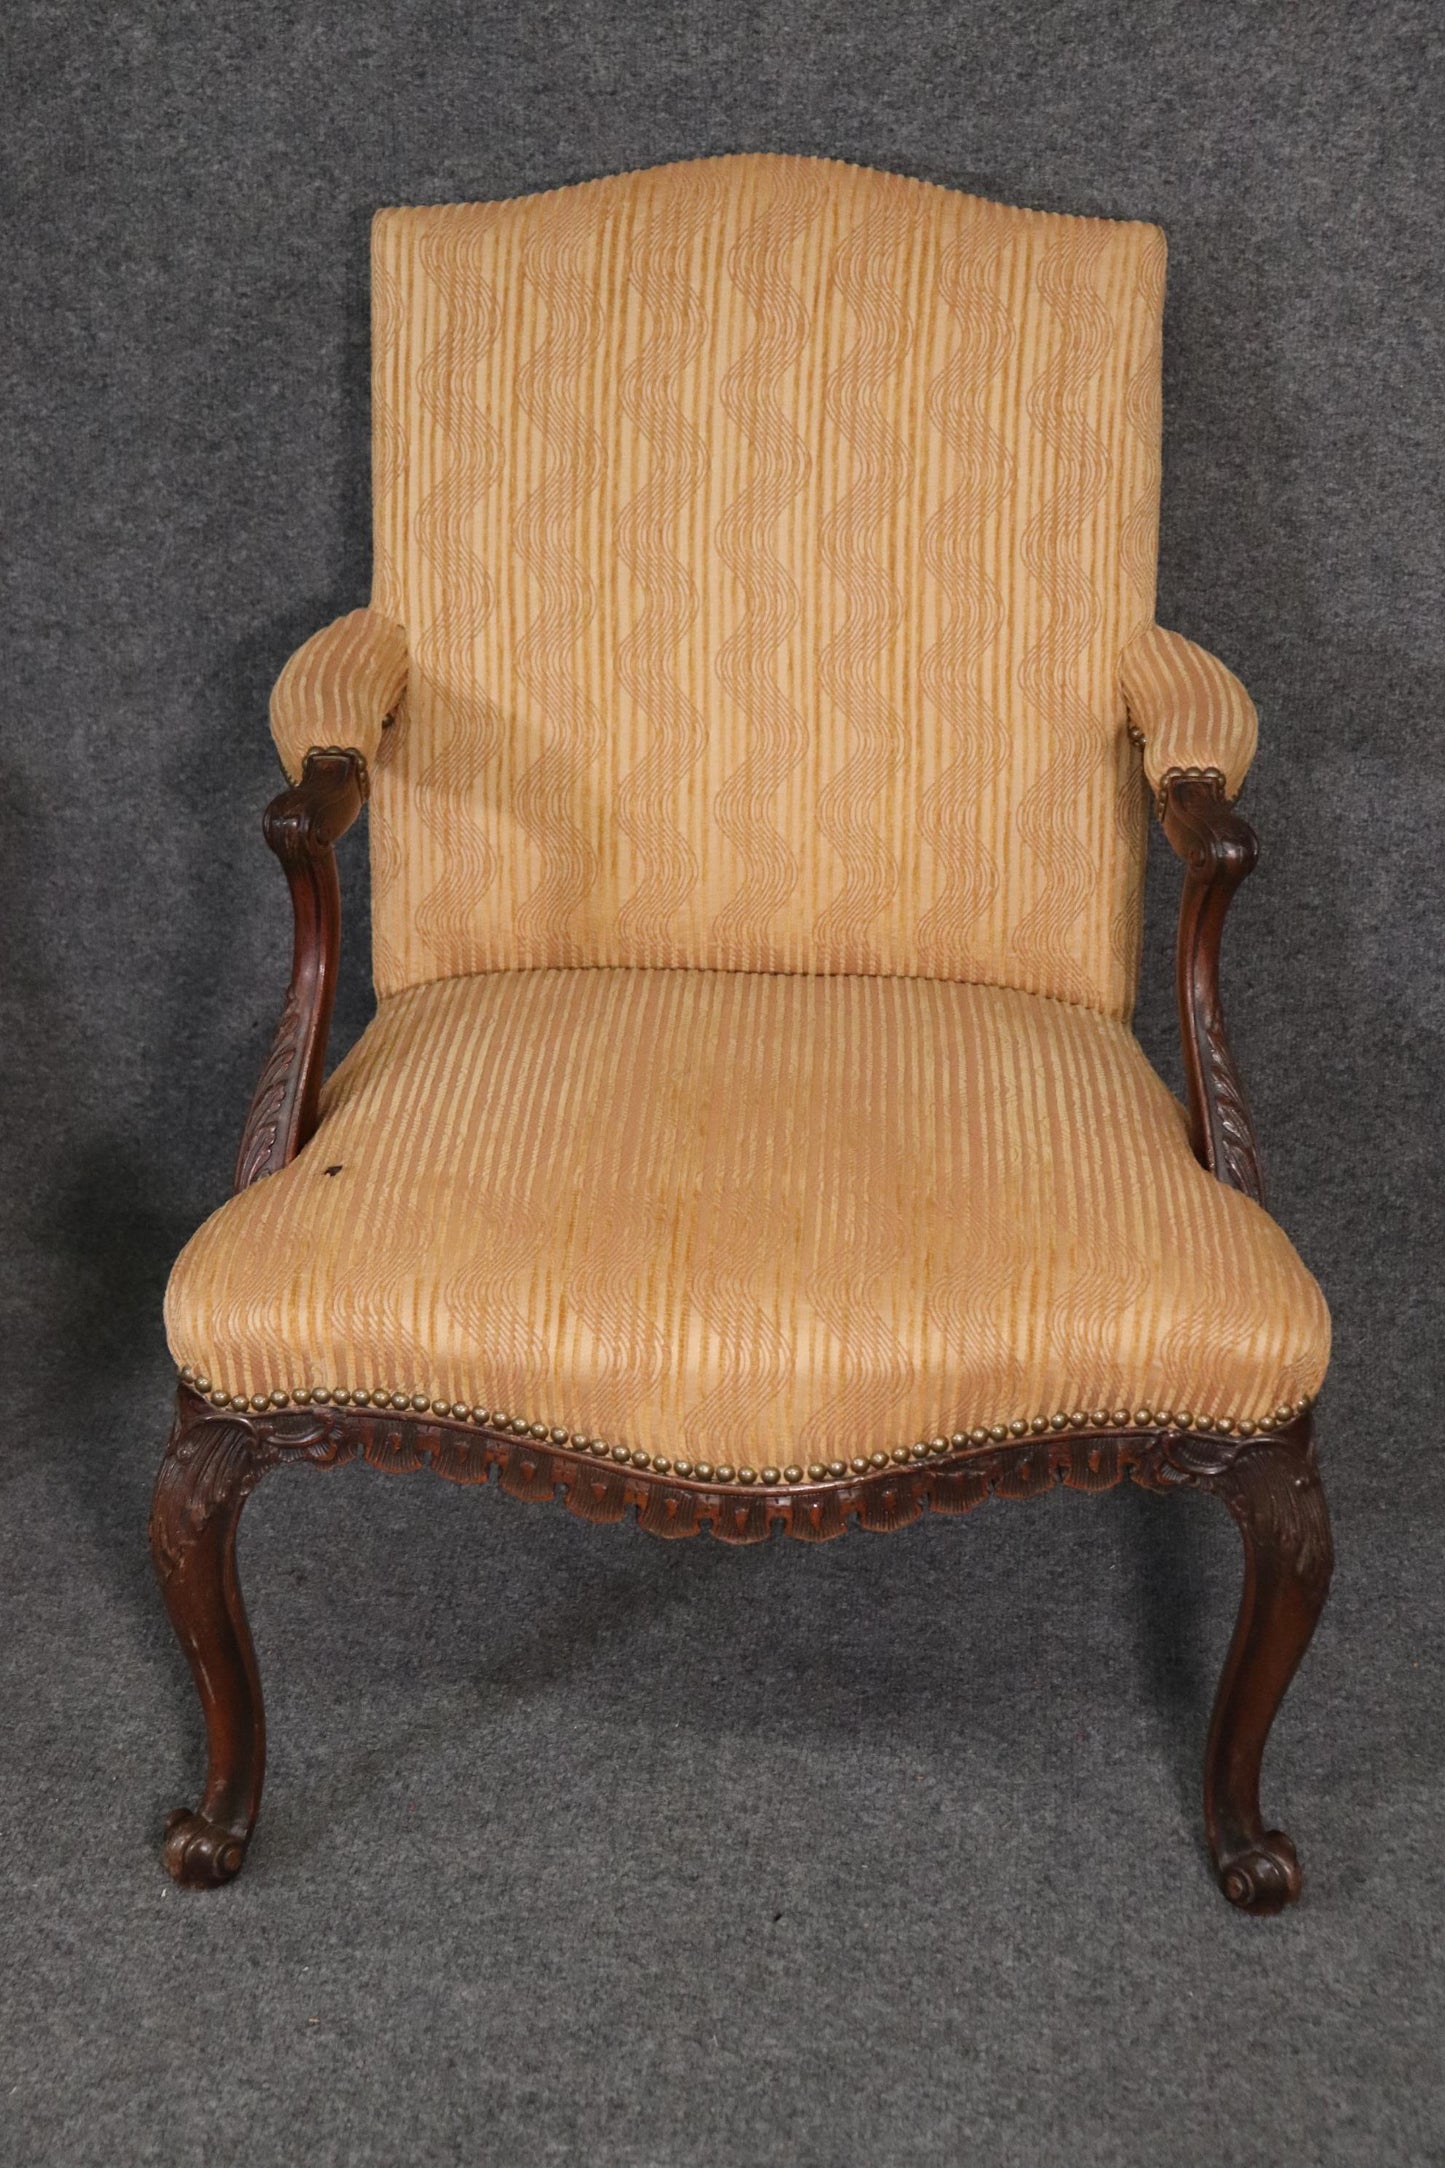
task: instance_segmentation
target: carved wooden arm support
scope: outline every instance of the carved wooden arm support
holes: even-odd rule
[[[1227,800],[1225,776],[1215,770],[1167,773],[1160,786],[1160,812],[1167,838],[1186,866],[1177,938],[1176,986],[1193,1148],[1197,1158],[1221,1181],[1262,1203],[1263,1189],[1253,1129],[1238,1071],[1227,1038],[1219,985],[1219,956],[1224,920],[1235,891],[1255,866],[1258,850],[1256,834]]]
[[[288,1164],[315,1131],[340,950],[341,916],[340,891],[333,846],[356,818],[367,796],[367,769],[362,755],[352,748],[313,748],[306,754],[300,780],[275,798],[264,815],[264,836],[286,871],[294,912],[294,941],[291,977],[277,1033],[254,1094],[241,1139],[233,1184],[237,1192]]]

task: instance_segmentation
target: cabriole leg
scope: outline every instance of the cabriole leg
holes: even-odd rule
[[[170,1619],[190,1665],[202,1705],[208,1744],[207,1781],[198,1810],[177,1808],[168,1818],[164,1854],[169,1873],[186,1888],[211,1888],[232,1879],[240,1870],[259,1806],[264,1772],[264,1717],[259,1677],[236,1569],[235,1546],[241,1510],[267,1467],[252,1426],[214,1414],[201,1416],[181,1408],[156,1480],[150,1526],[152,1556]]]
[[[1282,1831],[1263,1829],[1259,1804],[1260,1765],[1271,1725],[1314,1631],[1328,1591],[1333,1561],[1329,1520],[1306,1419],[1289,1438],[1260,1444],[1246,1452],[1209,1486],[1225,1499],[1243,1537],[1245,1575],[1240,1611],[1216,1698],[1205,1761],[1205,1815],[1209,1846],[1222,1889],[1231,1902],[1255,1914],[1273,1913],[1297,1899],[1302,1881],[1294,1846]]]

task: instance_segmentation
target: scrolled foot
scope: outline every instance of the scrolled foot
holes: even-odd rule
[[[178,1808],[168,1817],[164,1847],[165,1868],[180,1885],[194,1889],[218,1887],[239,1873],[259,1807],[264,1773],[265,1738],[261,1691],[235,1563],[236,1531],[242,1507],[271,1463],[272,1448],[264,1431],[248,1418],[218,1414],[184,1385],[178,1398],[176,1422],[157,1479],[151,1519],[152,1550],[164,1602],[198,1689],[207,1730],[207,1780],[196,1808]]]
[[[1218,1863],[1219,1883],[1228,1901],[1255,1916],[1271,1916],[1297,1901],[1301,1891],[1302,1875],[1295,1849],[1290,1839],[1281,1831],[1268,1831],[1259,1844]]]
[[[183,1887],[197,1889],[220,1887],[238,1875],[246,1855],[246,1838],[192,1810],[178,1807],[167,1818],[163,1862],[174,1880]]]

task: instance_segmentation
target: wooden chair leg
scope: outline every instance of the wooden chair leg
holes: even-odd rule
[[[1245,1451],[1210,1487],[1223,1496],[1243,1535],[1245,1576],[1239,1615],[1216,1697],[1205,1761],[1205,1815],[1209,1846],[1222,1889],[1231,1902],[1254,1914],[1274,1913],[1298,1898],[1302,1880],[1294,1845],[1282,1831],[1263,1829],[1259,1804],[1259,1780],[1264,1747],[1277,1710],[1313,1634],[1329,1588],[1333,1559],[1329,1519],[1306,1421],[1295,1435]]]
[[[199,1420],[181,1409],[156,1480],[150,1526],[152,1556],[170,1619],[189,1663],[201,1701],[208,1742],[208,1773],[199,1809],[178,1808],[168,1817],[164,1853],[166,1867],[178,1882],[189,1888],[217,1887],[239,1873],[259,1807],[264,1773],[265,1737],[261,1685],[236,1569],[235,1544],[242,1507],[270,1463],[259,1453],[251,1426],[209,1416]]]

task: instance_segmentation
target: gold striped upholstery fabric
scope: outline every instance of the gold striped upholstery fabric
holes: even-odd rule
[[[1224,776],[1228,795],[1235,796],[1242,785],[1257,745],[1257,716],[1254,703],[1239,680],[1220,660],[1179,634],[1153,624],[1127,646],[1121,659],[1121,678],[1131,722],[1143,743],[1146,779],[1156,794],[1169,772],[1214,769]]]
[[[299,778],[307,751],[318,746],[351,747],[371,761],[381,740],[384,723],[398,705],[407,679],[407,640],[404,628],[371,610],[356,610],[328,625],[304,643],[288,661],[272,693],[270,715],[272,732],[284,769],[293,782]]]
[[[411,664],[403,707],[376,755],[372,795],[375,966],[379,992],[502,967],[624,965],[916,975],[999,983],[1128,1014],[1139,946],[1145,789],[1119,682],[1120,653],[1154,617],[1164,239],[1154,226],[1015,210],[918,181],[825,160],[749,154],[664,166],[513,201],[381,212],[374,227],[375,610],[406,628]]]
[[[1152,226],[1037,214],[829,161],[746,155],[665,167],[503,203],[382,212],[374,225],[375,586],[372,605],[325,629],[288,663],[273,698],[272,727],[290,775],[313,743],[353,744],[369,759],[377,1019],[325,1089],[321,1127],[294,1163],[223,1205],[184,1251],[166,1297],[172,1352],[226,1394],[382,1392],[523,1417],[655,1456],[781,1469],[1080,1411],[1166,1409],[1255,1422],[1318,1391],[1329,1349],[1322,1297],[1275,1223],[1192,1159],[1184,1116],[1128,1032],[1139,942],[1145,788],[1173,767],[1219,767],[1235,790],[1254,746],[1254,709],[1223,665],[1153,624],[1164,240]]]
[[[1253,1202],[1212,1179],[1191,1157],[1183,1114],[1124,1025],[1093,1010],[1008,990],[907,976],[756,974],[605,969],[511,971],[429,983],[392,996],[327,1087],[321,1128],[293,1164],[223,1205],[183,1252],[166,1298],[172,1352],[230,1394],[367,1387],[501,1410],[645,1451],[758,1468],[821,1461],[1065,1410],[1164,1408],[1253,1420],[1320,1387],[1329,1329],[1321,1294],[1279,1229]]]

